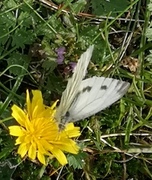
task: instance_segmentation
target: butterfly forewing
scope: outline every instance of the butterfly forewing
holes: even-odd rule
[[[63,124],[67,123],[63,121],[67,120],[64,118],[68,111],[78,92],[83,78],[85,77],[88,65],[91,58],[94,47],[93,45],[89,47],[85,53],[83,53],[78,61],[77,65],[74,70],[74,72],[72,76],[68,81],[67,86],[65,90],[62,94],[61,101],[56,113],[55,118],[59,123]]]

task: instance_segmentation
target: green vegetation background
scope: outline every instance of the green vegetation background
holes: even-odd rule
[[[152,33],[150,17],[152,10],[152,1],[144,0],[108,0],[92,0],[88,1],[82,0],[58,0],[54,1],[42,0],[4,0],[0,2],[0,124],[0,180],[16,179],[27,180],[40,179],[44,180],[51,179],[65,179],[69,180],[80,179],[88,179],[127,180],[131,179],[138,180],[152,179],[152,142],[151,138],[152,122],[152,39]],[[89,66],[87,76],[91,77],[93,75],[117,78],[130,82],[131,86],[127,94],[121,100],[110,107],[87,120],[82,121],[76,124],[81,126],[82,134],[78,141],[82,151],[76,156],[67,154],[69,163],[66,167],[62,167],[53,159],[47,167],[43,167],[37,162],[32,162],[27,159],[22,161],[16,153],[16,148],[14,145],[14,138],[10,137],[7,127],[13,124],[14,122],[11,116],[11,107],[14,103],[24,108],[26,89],[41,89],[46,104],[50,104],[55,100],[60,98],[62,93],[66,86],[67,80],[71,75],[72,69],[70,63],[76,62],[82,53],[87,49],[90,44],[95,44],[95,49],[93,54],[92,61]],[[64,60],[62,64],[58,64],[58,56],[57,52],[60,47],[65,47]]]

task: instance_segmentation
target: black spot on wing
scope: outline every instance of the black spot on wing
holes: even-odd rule
[[[68,110],[65,115],[66,118],[69,118],[70,114]]]
[[[75,97],[71,105],[76,102],[78,98],[82,92],[83,91],[79,92],[78,92]]]
[[[83,91],[79,91],[76,95],[72,103],[74,103],[76,100],[77,102],[77,100],[80,95],[81,94],[87,92],[85,91],[90,92],[92,88],[91,86],[86,86],[86,87],[81,90]]]
[[[99,88],[102,90],[107,90],[107,86],[105,85],[103,85]]]
[[[90,86],[86,86],[86,87],[81,90],[83,91],[79,91],[76,95],[71,105],[75,103],[80,95],[86,92],[86,91],[89,92],[91,91],[92,87]]]
[[[65,129],[65,124],[70,121],[69,120],[70,114],[68,110],[65,115],[66,116],[62,116],[61,121],[61,123],[59,123],[59,130],[61,131]]]
[[[82,92],[78,92],[75,97],[74,100],[75,102],[79,96],[81,93]]]
[[[82,92],[87,92],[85,91],[90,92],[92,88],[91,86],[90,86],[85,87],[83,90],[82,88]]]
[[[127,90],[129,86],[129,83],[121,81],[118,81],[117,83],[117,87],[119,85],[120,86],[118,90],[116,91],[120,94],[124,94]]]

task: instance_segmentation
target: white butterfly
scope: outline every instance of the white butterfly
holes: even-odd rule
[[[72,76],[68,81],[67,86],[65,90],[62,94],[61,101],[59,106],[57,109],[56,113],[55,118],[59,123],[59,125],[63,126],[67,123],[71,122],[75,122],[93,115],[109,106],[115,102],[123,96],[127,91],[129,87],[129,83],[120,80],[109,78],[102,77],[98,77],[94,76],[94,77],[83,80],[86,74],[87,68],[93,52],[94,47],[93,45],[88,48],[86,52],[82,54],[74,70],[74,72]]]

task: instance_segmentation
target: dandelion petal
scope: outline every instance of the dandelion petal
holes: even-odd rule
[[[29,149],[28,154],[28,155],[33,161],[36,157],[36,145],[34,144],[32,144]]]
[[[18,107],[19,106],[13,105],[12,108],[12,115],[21,126],[25,126],[24,122],[26,121],[26,116],[23,110]]]
[[[19,126],[17,126],[13,125],[15,126],[10,126],[9,129],[10,130],[10,134],[14,136],[23,136],[24,135],[23,130],[23,128]]]
[[[20,154],[22,158],[25,156],[28,150],[26,144],[24,143],[20,145],[18,149],[18,154]]]
[[[67,164],[67,160],[65,155],[64,154],[60,149],[55,148],[51,151],[52,153],[60,163],[62,165],[63,165]]]
[[[41,153],[38,151],[37,156],[38,160],[43,164],[45,165],[46,164],[45,160],[45,156]]]

